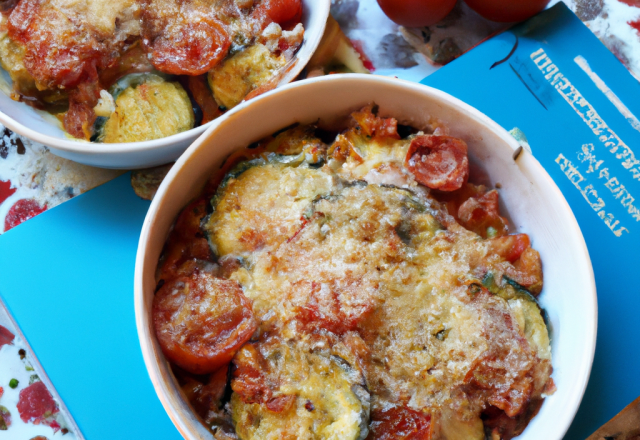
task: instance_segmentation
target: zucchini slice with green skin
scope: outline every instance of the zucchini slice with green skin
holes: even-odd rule
[[[230,180],[236,179],[244,172],[256,166],[263,166],[269,164],[280,164],[291,166],[307,165],[311,168],[319,168],[325,163],[327,146],[318,138],[314,134],[315,127],[311,125],[300,126],[298,123],[277,132],[265,140],[255,143],[256,146],[265,142],[266,153],[256,158],[238,163],[224,176],[210,204],[214,211],[220,196],[226,188]]]
[[[257,43],[233,54],[208,73],[208,81],[216,102],[221,106],[227,109],[231,109],[240,103],[253,90],[270,82],[281,68],[287,63],[284,55],[276,55],[269,51],[264,45]]]
[[[298,155],[304,152],[304,160],[310,167],[317,168],[321,167],[326,161],[326,154],[328,146],[318,138],[315,134],[316,127],[312,125],[301,125],[295,124],[290,127],[274,134],[272,139],[267,138],[265,148],[269,152],[285,155]]]
[[[140,85],[149,82],[162,82],[170,80],[170,76],[156,71],[152,73],[137,73],[126,75],[116,81],[109,90],[109,92],[115,101],[118,98],[122,92],[129,88],[135,88]]]
[[[492,272],[488,272],[483,279],[482,284],[493,293],[506,301],[515,317],[518,325],[524,335],[531,346],[535,348],[540,359],[547,360],[551,360],[550,338],[550,334],[547,322],[545,310],[540,306],[537,300],[531,293],[518,283],[506,276],[502,277],[503,285],[499,287],[496,283]]]
[[[282,342],[275,344],[257,344],[264,382],[270,384],[268,402],[287,401],[286,405],[275,408],[263,399],[259,400],[246,395],[244,386],[239,383],[244,378],[236,376],[232,383],[231,412],[236,432],[241,440],[299,438],[323,440],[364,440],[368,434],[370,396],[364,384],[362,374],[340,357],[317,354],[306,350],[293,343]],[[239,353],[233,363],[241,363],[243,354]],[[241,364],[236,371],[247,371]]]
[[[93,141],[108,143],[143,141],[162,138],[194,128],[195,118],[192,105],[188,95],[179,83],[166,81],[158,75],[146,73],[128,75],[117,82],[111,89],[111,94],[115,101],[115,110],[109,118],[101,117],[95,121]]]
[[[302,215],[316,196],[329,193],[332,186],[331,177],[311,165],[307,153],[303,151],[298,154],[290,155],[267,153],[255,159],[239,163],[224,177],[211,201],[211,214],[203,219],[201,228],[209,243],[212,253],[218,257],[233,254],[237,256],[248,256],[258,249],[279,243],[291,236],[300,228]]]

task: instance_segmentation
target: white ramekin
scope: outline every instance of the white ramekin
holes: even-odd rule
[[[224,116],[208,123],[185,132],[159,139],[141,142],[123,143],[94,143],[71,139],[60,127],[54,117],[20,102],[14,101],[4,93],[0,92],[0,123],[17,133],[34,141],[48,146],[54,154],[85,164],[104,168],[131,169],[149,167],[167,163],[177,159],[192,142],[208,128],[219,123]],[[330,0],[302,0],[303,8],[302,22],[305,28],[305,37],[302,45],[296,55],[296,61],[280,81],[280,86],[289,83],[301,72],[315,51],[323,35],[330,9]],[[11,85],[7,72],[2,71],[0,81],[6,81]]]
[[[382,115],[395,117],[402,123],[421,128],[433,116],[448,125],[451,135],[464,139],[469,145],[470,155],[487,170],[492,184],[501,183],[500,198],[507,208],[515,230],[529,234],[543,261],[545,286],[539,300],[548,313],[552,329],[553,377],[557,387],[556,393],[547,398],[539,413],[519,438],[523,440],[561,439],[572,421],[582,398],[590,372],[596,343],[597,305],[594,277],[586,245],[573,213],[557,186],[535,158],[524,150],[515,162],[512,156],[518,144],[505,130],[479,111],[443,92],[429,87],[396,79],[353,74],[329,76],[291,84],[266,94],[229,112],[221,122],[212,127],[184,153],[162,183],[150,207],[141,232],[135,271],[135,308],[138,332],[144,359],[157,394],[171,418],[186,439],[212,438],[198,421],[185,401],[155,338],[150,312],[154,293],[157,262],[171,226],[181,209],[200,192],[206,180],[219,169],[222,162],[230,153],[295,122],[310,123],[345,115],[371,102],[378,103]]]

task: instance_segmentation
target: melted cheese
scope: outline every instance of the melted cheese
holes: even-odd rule
[[[431,413],[438,438],[459,439],[485,438],[480,414],[489,405],[497,406],[514,415],[532,398],[540,398],[551,373],[549,338],[537,305],[528,297],[511,292],[508,296],[492,293],[480,285],[486,271],[489,251],[486,240],[456,224],[436,201],[413,181],[401,165],[409,141],[395,141],[382,145],[363,145],[362,154],[312,170],[303,164],[297,167],[270,164],[255,166],[231,181],[220,193],[206,229],[220,256],[241,256],[245,264],[230,276],[242,285],[246,296],[250,298],[262,333],[277,334],[289,341],[305,340],[310,334],[338,335],[331,349],[361,368],[371,395],[371,406],[378,409],[400,404]],[[320,392],[324,384],[309,382],[306,393]],[[436,219],[446,219],[446,228]]]
[[[140,29],[139,22],[136,16],[139,10],[139,3],[135,0],[50,0],[50,5],[57,9],[67,16],[69,20],[73,22],[77,25],[86,25],[94,29],[104,35],[114,35],[119,40],[126,38],[126,34],[133,35],[139,35]]]
[[[209,238],[220,256],[231,254],[246,256],[265,247],[271,248],[275,247],[295,233],[302,223],[302,212],[317,195],[328,192],[332,184],[331,177],[319,171],[306,168],[296,168],[284,165],[269,165],[250,168],[238,177],[228,182],[223,198],[218,202],[216,209],[205,227],[209,234]]]
[[[303,343],[296,346],[280,344],[268,347],[269,352],[266,357],[268,374],[276,378],[275,382],[280,384],[276,391],[277,396],[297,396],[290,407],[279,413],[271,412],[258,403],[245,403],[235,393],[232,397],[231,405],[234,422],[239,436],[244,440],[293,438],[301,440],[311,439],[334,440],[361,440],[366,438],[368,418],[368,394],[364,391],[365,397],[358,396],[353,390],[357,388],[364,390],[359,383],[361,377],[354,378],[344,369],[350,366],[342,366],[329,357],[308,352],[308,347]]]

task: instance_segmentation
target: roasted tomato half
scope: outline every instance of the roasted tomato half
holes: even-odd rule
[[[171,0],[163,0],[159,2],[154,2],[154,7],[143,8],[142,25],[143,46],[150,56],[150,60],[154,67],[162,72],[178,75],[200,75],[209,71],[225,57],[231,44],[231,40],[224,25],[216,18],[214,9],[194,2],[175,2]]]
[[[370,433],[366,440],[427,440],[431,439],[431,418],[430,414],[414,410],[407,407],[393,407],[388,409],[373,411],[371,416]]]
[[[301,0],[263,0],[255,10],[254,15],[261,22],[263,27],[265,27],[272,22],[278,23],[285,29],[294,27],[298,23],[301,21],[302,13],[302,4]]]
[[[467,181],[469,174],[469,164],[467,154],[467,145],[463,140],[448,136],[426,135],[417,137],[412,141],[405,160],[405,165],[418,182],[430,188],[445,191],[453,191],[462,187]]]
[[[157,338],[166,357],[175,364],[192,373],[199,374],[211,373],[231,360],[235,353],[252,335],[257,327],[252,311],[250,301],[245,297],[239,284],[234,281],[220,279],[210,274],[197,272],[192,275],[177,278],[163,285],[154,298],[153,309],[153,317]]]

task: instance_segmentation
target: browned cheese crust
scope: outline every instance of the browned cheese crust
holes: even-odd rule
[[[458,439],[510,438],[520,433],[537,410],[545,392],[552,390],[550,339],[535,296],[542,287],[541,260],[525,234],[507,235],[507,221],[498,214],[497,193],[461,181],[467,170],[443,173],[434,184],[458,187],[448,194],[430,190],[416,181],[416,175],[405,166],[407,156],[425,145],[439,144],[466,151],[465,142],[446,137],[446,129],[433,122],[438,135],[415,133],[402,140],[395,132],[395,121],[374,118],[369,110],[331,145],[325,145],[306,128],[295,128],[262,142],[249,161],[242,162],[228,173],[211,200],[213,212],[202,220],[202,229],[219,264],[218,275],[237,282],[250,302],[259,329],[233,360],[230,410],[237,434],[244,439],[262,438],[357,439],[371,438]],[[323,417],[311,414],[317,406],[324,408]],[[359,385],[367,392],[355,392]],[[350,383],[352,395],[345,391]]]

